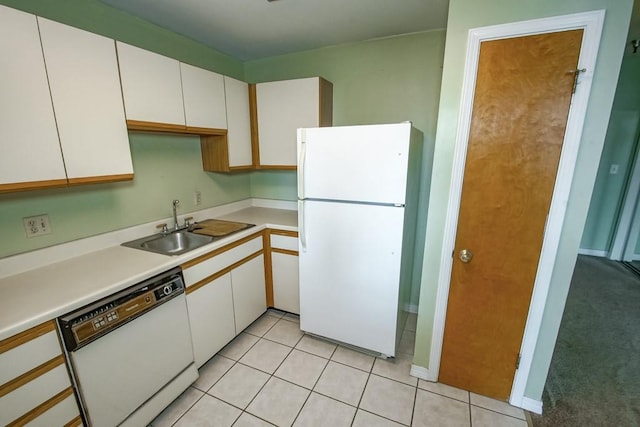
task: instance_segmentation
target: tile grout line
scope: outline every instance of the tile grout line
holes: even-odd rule
[[[264,372],[270,375],[267,380],[253,397],[247,405],[247,407],[241,411],[245,412],[262,420],[262,418],[252,413],[247,411],[247,410],[251,404],[262,391],[268,382],[273,378],[275,373],[280,367],[291,353],[295,347],[286,346],[290,348],[289,352],[287,354],[274,370],[273,373]],[[275,342],[263,337],[274,327],[284,318],[280,317],[277,322],[268,329],[263,336],[259,338],[254,345],[255,346],[259,341],[263,339],[271,342]],[[247,366],[258,371],[265,372],[257,368],[246,365],[238,360],[237,363],[241,363],[243,366]],[[300,337],[295,345],[303,338]],[[274,378],[284,381],[278,377]],[[302,406],[298,413],[302,410]],[[277,343],[283,345],[285,344],[279,343]],[[265,420],[263,421],[270,422]],[[296,385],[299,387],[301,386]],[[295,423],[295,417],[294,420]],[[306,404],[306,399],[305,402]]]
[[[202,394],[199,398],[195,400],[193,404],[192,404],[177,418],[175,422],[171,423],[172,427],[176,425],[196,404],[203,398],[206,393],[207,392],[202,392]],[[202,390],[196,389],[200,392]]]
[[[420,388],[418,379],[414,385],[373,372],[379,358],[375,357],[369,369],[365,370],[341,361],[333,360],[333,358],[340,347],[351,349],[336,343],[326,342],[335,345],[327,358],[306,350],[297,348],[304,337],[318,338],[303,332],[294,344],[290,345],[270,339],[264,336],[283,320],[299,325],[294,319],[288,318],[284,315],[278,315],[267,311],[263,314],[271,316],[276,320],[261,336],[247,331],[250,326],[241,332],[258,339],[252,344],[235,360],[217,352],[207,363],[217,355],[224,359],[230,360],[232,363],[206,391],[192,385],[193,389],[202,393],[178,418],[172,425],[177,423],[206,395],[237,409],[241,412],[234,420],[232,425],[236,424],[244,412],[271,425],[272,423],[246,410],[263,390],[267,383],[274,377],[279,380],[308,391],[306,398],[293,420],[294,424],[298,419],[313,392],[328,399],[355,409],[354,414],[351,418],[350,425],[354,425],[358,410],[394,422],[398,422],[374,412],[367,411],[361,408],[365,392],[372,375],[406,386],[414,387],[414,398],[410,421],[413,422],[415,415],[415,410],[418,390],[437,395],[467,404],[469,412],[469,420],[471,425],[471,406],[475,406],[482,409],[515,419],[521,420],[520,418],[477,405],[471,405],[470,399],[466,402],[443,394]],[[211,395],[209,391],[237,364],[268,374],[268,378],[249,402],[244,409]],[[315,388],[328,367],[329,361],[358,371],[367,373],[367,378],[361,395],[356,406],[316,391]],[[301,385],[275,375],[294,350],[326,360],[324,366],[310,389]],[[246,354],[262,340],[290,347],[288,352],[272,373],[248,365],[240,361]],[[410,356],[410,353],[400,353]]]
[[[413,423],[413,422],[415,414],[415,410],[417,399],[417,394],[418,390],[417,383],[414,392],[414,396],[413,403],[410,420],[409,425],[410,427]]]

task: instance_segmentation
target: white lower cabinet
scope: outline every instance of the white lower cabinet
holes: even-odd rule
[[[187,301],[195,361],[198,367],[203,365],[231,340],[266,311],[265,275],[262,231],[187,262],[182,266],[186,285]]]
[[[298,236],[297,232],[272,229],[270,232],[270,244],[272,268],[273,300],[273,306],[278,309],[297,314],[300,312],[299,293],[298,252]]]
[[[0,342],[0,425],[15,426],[38,426],[81,425],[80,412],[75,399],[73,390],[56,330],[55,321],[49,321]]]
[[[232,302],[231,273],[228,273],[187,294],[187,301],[195,361],[196,365],[200,367],[230,341],[235,337],[234,309]]]
[[[297,314],[300,312],[299,291],[298,256],[273,251],[271,256],[272,260],[273,289],[274,299],[274,307],[278,309]]]
[[[235,314],[236,334],[241,332],[266,311],[266,296],[264,266],[264,255],[260,255],[243,264],[231,271],[234,310]]]

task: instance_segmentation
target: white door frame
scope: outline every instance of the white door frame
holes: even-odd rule
[[[593,11],[473,29],[469,30],[460,112],[458,124],[451,182],[440,265],[429,369],[430,377],[437,379],[439,371],[443,341],[445,320],[453,260],[451,255],[454,248],[472,111],[476,76],[481,42],[485,41],[576,29],[584,29],[578,68],[585,68],[586,72],[580,74],[580,79],[570,107],[566,130],[539,262],[521,350],[520,367],[516,372],[509,402],[513,405],[539,413],[543,410],[541,402],[524,397],[525,389],[532,363],[557,252],[576,163],[600,41],[605,10]]]

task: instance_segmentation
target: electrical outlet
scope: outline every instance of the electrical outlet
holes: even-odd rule
[[[50,222],[48,214],[39,215],[28,217],[23,218],[23,222],[27,238],[30,238],[44,235],[51,234],[51,229]]]
[[[195,191],[194,192],[194,204],[197,206],[201,205],[202,201],[202,200],[201,192],[198,190]]]
[[[611,164],[609,172],[612,176],[613,175],[617,174],[619,169],[619,165],[617,164]]]

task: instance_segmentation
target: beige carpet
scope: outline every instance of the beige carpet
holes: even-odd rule
[[[543,416],[531,416],[535,427],[560,426],[640,426],[640,278],[621,264],[603,258],[579,256],[574,273],[550,369],[543,394]]]

